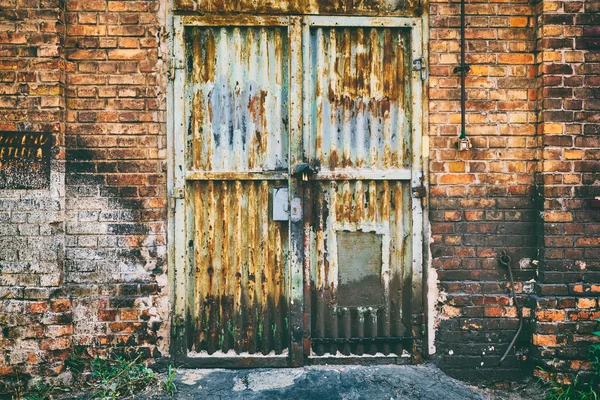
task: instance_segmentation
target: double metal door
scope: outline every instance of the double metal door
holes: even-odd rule
[[[415,335],[422,327],[414,320],[421,312],[421,232],[422,220],[421,201],[413,196],[422,185],[421,141],[422,73],[411,66],[421,59],[420,20],[406,18],[258,17],[233,19],[224,17],[177,17],[173,75],[173,219],[172,230],[174,277],[174,347],[176,355],[196,364],[228,366],[291,365],[334,357],[400,357],[409,353]]]

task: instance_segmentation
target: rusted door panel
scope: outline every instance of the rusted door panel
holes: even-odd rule
[[[412,279],[410,272],[410,265],[412,253],[410,183],[397,181],[354,181],[325,181],[314,183],[312,193],[314,208],[311,235],[311,308],[313,350],[317,355],[342,353],[346,355],[367,353],[402,354],[401,342],[398,338],[411,334],[411,303],[410,298]],[[353,342],[327,342],[324,338],[352,338]],[[371,341],[366,345],[356,340],[361,338],[378,338],[377,342]]]
[[[193,106],[190,118],[191,140],[190,163],[192,169],[207,171],[232,171],[236,172],[282,170],[288,172],[288,134],[287,130],[288,106],[288,46],[287,29],[276,27],[205,27],[188,29],[189,56],[188,66],[191,70],[188,85]]]
[[[205,352],[209,355],[219,351],[254,354],[280,354],[288,347],[287,298],[285,280],[288,245],[288,224],[273,221],[270,207],[273,188],[287,182],[271,181],[198,181],[193,184],[194,240],[194,264],[189,279],[189,288],[192,294],[189,306],[189,355],[197,355]]]
[[[401,356],[407,338],[412,335],[413,200],[411,195],[412,137],[411,111],[410,30],[405,28],[392,28],[369,25],[357,27],[327,26],[325,20],[325,26],[305,26],[305,40],[309,41],[305,55],[308,59],[309,70],[305,72],[305,119],[308,123],[304,133],[304,154],[309,163],[319,170],[310,185],[311,221],[307,230],[308,239],[309,277],[306,283],[310,288],[310,299],[305,299],[307,311],[310,315],[309,334],[313,356],[343,355],[354,356],[383,354]]]
[[[408,44],[408,31],[399,29],[364,27],[347,27],[339,28],[315,27],[310,29],[311,71],[307,89],[311,98],[310,135],[304,139],[307,156],[319,164],[322,170],[332,170],[340,168],[364,168],[376,170],[407,167],[410,163],[411,148],[410,143],[410,110],[405,99],[410,99],[410,85],[406,85],[408,70],[405,55]]]
[[[284,355],[289,347],[287,275],[288,271],[289,221],[273,221],[273,190],[288,184],[288,74],[288,26],[200,26],[186,29],[187,56],[186,93],[191,105],[188,114],[188,144],[186,176],[189,196],[188,218],[188,258],[186,324],[187,358]]]

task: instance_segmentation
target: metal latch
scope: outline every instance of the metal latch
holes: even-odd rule
[[[428,74],[424,59],[422,58],[416,58],[418,59],[414,59],[412,63],[412,67],[413,71],[420,71],[421,79],[424,82],[427,78]]]
[[[308,164],[307,163],[303,163],[296,166],[293,173],[293,176],[300,179],[305,182],[309,180],[311,176],[317,173],[318,173],[318,169],[312,167]]]

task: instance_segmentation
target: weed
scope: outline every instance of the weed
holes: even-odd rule
[[[15,386],[9,390],[7,394],[9,399],[20,400],[45,400],[50,398],[50,394],[55,388],[49,384],[42,381],[39,381],[31,385],[27,388],[26,383],[21,380],[19,374],[17,374],[17,381]],[[2,398],[1,394],[0,398]]]
[[[175,379],[176,371],[171,364],[170,366],[169,364],[166,378],[163,381],[163,389],[169,396],[173,396],[177,390],[177,388],[174,382],[174,377]]]
[[[542,382],[546,389],[546,400],[600,400],[600,392],[598,388],[600,381],[600,343],[590,344],[590,360],[594,369],[589,379],[584,382],[579,381],[579,376],[570,384],[563,384],[558,381],[556,374],[552,373],[547,375],[547,380]],[[600,337],[600,331],[593,332],[593,334]],[[595,320],[600,323],[600,318]]]
[[[549,375],[550,380],[544,383],[546,390],[545,392],[546,396],[546,400],[598,400],[599,396],[591,383],[581,383],[577,377],[571,384],[566,385],[560,384],[553,373]]]
[[[141,356],[137,356],[136,358],[130,361],[122,357],[117,357],[114,359],[103,359],[98,357],[91,363],[92,375],[95,388],[92,395],[93,399],[114,399],[126,396],[132,396],[136,393],[146,388],[148,385],[156,380],[156,376],[154,372],[139,361]]]
[[[20,398],[23,400],[44,400],[48,399],[50,394],[54,388],[54,387],[50,385],[43,382],[39,382],[32,387]]]
[[[85,369],[87,365],[87,360],[83,358],[81,353],[76,352],[71,354],[67,360],[66,359],[64,365],[74,373],[78,374],[82,373]]]

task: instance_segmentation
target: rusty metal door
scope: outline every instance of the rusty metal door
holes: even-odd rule
[[[175,246],[186,247],[178,255],[184,257],[185,268],[179,268],[176,278],[176,312],[181,315],[177,354],[197,364],[227,366],[287,365],[289,341],[288,294],[288,273],[289,224],[287,219],[278,218],[274,209],[274,193],[283,192],[284,209],[288,208],[287,190],[289,163],[289,50],[288,18],[214,18],[189,17],[178,27],[183,54],[179,54],[182,64],[173,67],[182,70],[179,85],[182,89],[184,116],[182,123],[184,127],[181,160],[181,188],[185,203],[182,210],[181,236]]]
[[[421,311],[421,206],[411,193],[423,183],[420,156],[421,118],[421,73],[410,66],[421,57],[420,20],[414,18],[199,16],[175,16],[174,55],[170,67],[173,105],[169,133],[173,151],[169,160],[172,220],[170,237],[174,309],[172,320],[174,355],[181,361],[198,366],[301,366],[306,360],[333,355],[399,357],[406,350],[415,329],[414,316]]]
[[[413,323],[413,316],[421,313],[421,204],[412,191],[420,186],[423,177],[420,158],[421,110],[420,93],[422,82],[421,71],[413,71],[412,64],[421,62],[421,44],[414,21],[384,18],[340,18],[312,17],[305,19],[303,31],[304,61],[304,118],[303,149],[305,161],[312,168],[313,176],[304,176],[305,272],[305,311],[308,316],[305,329],[305,355],[314,360],[335,356],[358,357],[399,357],[410,354],[414,336],[419,334],[420,326]]]

